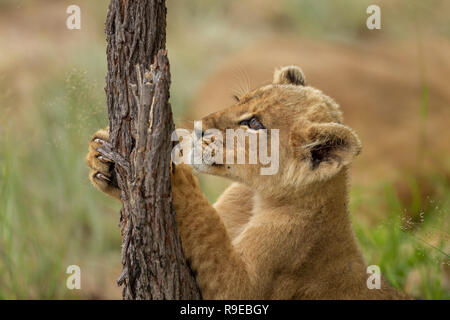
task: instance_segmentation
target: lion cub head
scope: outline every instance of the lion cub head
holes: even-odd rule
[[[273,83],[254,90],[236,99],[236,103],[222,111],[211,114],[203,118],[196,127],[197,140],[189,155],[192,165],[197,171],[229,178],[244,183],[257,190],[264,192],[268,190],[282,190],[305,187],[313,183],[327,181],[349,165],[361,149],[360,141],[352,129],[342,124],[342,115],[338,105],[321,91],[307,85],[302,70],[295,66],[286,66],[275,71]]]

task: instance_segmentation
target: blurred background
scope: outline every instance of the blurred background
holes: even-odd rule
[[[377,264],[392,284],[416,298],[427,299],[450,299],[450,149],[450,2],[445,0],[420,1],[416,0],[279,0],[196,0],[184,1],[168,0],[168,46],[172,76],[171,101],[176,120],[195,119],[231,104],[233,92],[271,83],[273,68],[292,63],[302,67],[310,85],[320,88],[340,104],[344,112],[345,121],[359,133],[364,148],[352,171],[351,214],[354,227],[368,264]],[[121,299],[121,289],[115,284],[121,270],[120,256],[119,204],[97,191],[90,185],[84,160],[91,135],[98,129],[107,126],[107,111],[104,91],[106,68],[104,24],[109,0],[0,0],[0,299]],[[210,200],[214,201],[228,183],[222,179],[201,176],[201,182]],[[66,267],[74,264],[81,267],[81,290],[66,289]],[[81,30],[66,29],[67,7],[73,4],[81,6]],[[381,30],[367,30],[367,8],[372,3],[381,7]]]

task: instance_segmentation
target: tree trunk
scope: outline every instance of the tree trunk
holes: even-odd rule
[[[166,30],[166,9],[164,0],[111,0],[106,24],[108,69],[106,90],[110,127],[110,143],[103,146],[101,152],[116,162],[115,168],[123,206],[121,210],[120,226],[123,240],[122,245],[122,257],[123,271],[118,280],[119,285],[124,284],[123,299],[200,299],[200,293],[194,277],[185,259],[177,230],[175,214],[172,203],[170,170],[171,152],[171,135],[174,129],[171,108],[168,102],[170,81],[169,64],[165,48]]]

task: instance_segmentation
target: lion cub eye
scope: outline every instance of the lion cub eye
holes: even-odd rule
[[[251,129],[256,130],[265,129],[264,125],[255,117],[252,117],[252,118],[240,121],[239,125],[244,125]]]

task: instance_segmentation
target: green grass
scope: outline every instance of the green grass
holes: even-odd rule
[[[19,130],[11,126],[0,140],[0,276],[0,298],[54,298],[73,297],[75,293],[65,289],[66,269],[69,264],[83,265],[93,257],[112,250],[119,254],[120,238],[117,226],[118,212],[117,205],[93,189],[88,182],[84,159],[90,135],[106,123],[105,110],[101,103],[101,88],[91,88],[81,72],[74,71],[67,74],[65,78],[57,78],[45,83],[36,95],[38,106],[35,110],[29,110],[30,114]]]
[[[374,226],[365,224],[358,221],[358,211],[365,199],[361,199],[361,195],[353,192],[352,199],[353,226],[368,263],[380,266],[383,275],[388,279],[391,284],[400,289],[404,289],[406,284],[409,288],[410,293],[416,298],[427,299],[450,299],[450,292],[441,286],[444,278],[441,266],[450,264],[450,255],[447,251],[449,247],[449,215],[450,203],[446,200],[442,203],[432,199],[428,198],[428,204],[420,208],[417,215],[410,209],[401,204],[394,189],[391,184],[386,183],[383,192],[371,200],[375,203],[374,210],[385,210],[387,217]],[[443,195],[442,199],[449,199],[450,187],[447,182],[436,180],[435,182]],[[413,204],[418,202],[413,199]]]

